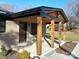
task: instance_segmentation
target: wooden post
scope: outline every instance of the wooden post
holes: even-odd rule
[[[40,55],[42,54],[42,17],[37,17],[37,54]]]
[[[66,29],[67,31],[66,27],[67,29],[66,24],[65,22],[64,27],[64,31],[63,38],[65,41],[66,37]]]
[[[54,48],[54,35],[55,37],[54,29],[54,25],[55,21],[53,20],[51,20],[50,30],[51,42],[51,47]]]
[[[59,22],[59,45],[60,47],[62,36],[62,22]]]

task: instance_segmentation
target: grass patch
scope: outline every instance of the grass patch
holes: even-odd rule
[[[75,32],[69,31],[67,31],[66,34],[66,39],[65,40],[74,41],[79,41],[79,34]],[[56,32],[55,33],[55,38],[57,38],[58,40],[59,35],[58,34],[60,33]],[[49,33],[45,35],[47,36],[46,37],[50,39],[50,33]],[[63,34],[64,35],[62,32],[62,40],[64,40],[63,38]]]
[[[66,40],[77,41],[79,41],[79,34],[77,34],[67,33],[66,36]]]

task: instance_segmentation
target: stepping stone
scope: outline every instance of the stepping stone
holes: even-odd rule
[[[67,55],[70,55],[73,50],[75,47],[77,43],[69,42],[67,42],[60,47],[56,49],[56,52],[59,53]]]

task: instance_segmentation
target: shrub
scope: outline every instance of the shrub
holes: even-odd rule
[[[30,59],[30,53],[26,51],[21,52],[23,53],[19,53],[21,59]]]
[[[5,46],[2,45],[1,48],[3,57],[4,56],[7,54],[7,50],[6,50]]]

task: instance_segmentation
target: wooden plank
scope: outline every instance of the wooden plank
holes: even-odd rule
[[[37,16],[30,16],[26,17],[18,18],[14,19],[14,21],[23,22],[29,22],[36,23],[37,21]]]
[[[55,35],[54,30],[54,26],[55,20],[51,20],[50,28],[50,32],[51,40],[51,47],[54,48],[54,37]]]
[[[43,24],[48,23],[52,22],[51,21],[51,20],[52,19],[43,17],[42,20],[43,20]]]
[[[60,46],[62,38],[62,22],[59,22],[59,46]]]
[[[41,17],[37,17],[37,54],[40,55],[42,54],[42,18]]]
[[[72,51],[73,51],[77,44],[78,43],[71,42],[67,42],[65,43],[60,47],[56,49],[56,53],[64,54],[65,55],[71,55]],[[79,59],[79,58],[78,57],[78,59]]]
[[[58,12],[58,18],[62,19],[60,20],[65,20],[63,16],[62,16],[60,12]]]
[[[49,14],[50,15],[57,17],[58,17],[58,11],[55,11]]]

